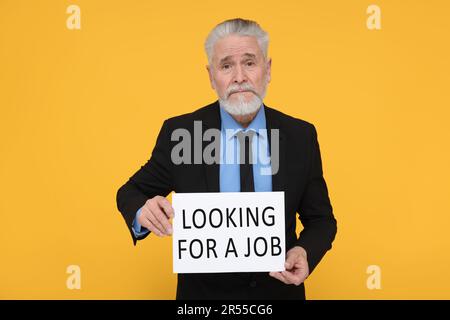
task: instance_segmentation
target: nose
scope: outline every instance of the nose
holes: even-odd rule
[[[235,69],[235,71],[233,79],[233,83],[240,84],[246,82],[247,82],[247,77],[242,67],[243,66],[238,65]]]

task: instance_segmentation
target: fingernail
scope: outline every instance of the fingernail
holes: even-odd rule
[[[174,229],[170,228],[168,230],[169,234],[172,234],[173,230]]]

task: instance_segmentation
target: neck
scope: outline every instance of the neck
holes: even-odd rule
[[[232,116],[243,128],[247,128],[249,125],[253,120],[258,112],[259,111],[254,112],[254,113],[246,115],[232,115]]]

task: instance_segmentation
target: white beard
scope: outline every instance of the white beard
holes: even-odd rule
[[[230,114],[236,116],[244,116],[255,113],[258,111],[262,104],[262,100],[256,95],[249,101],[247,102],[242,95],[239,95],[238,101],[233,103],[228,100],[219,99],[219,104]]]
[[[244,116],[256,113],[262,105],[266,92],[266,87],[261,96],[248,84],[244,84],[240,86],[236,85],[230,86],[225,94],[226,97],[229,97],[229,94],[234,90],[242,89],[247,90],[251,90],[253,93],[253,97],[250,101],[246,101],[242,94],[239,94],[237,102],[230,102],[230,100],[219,97],[219,102],[222,107],[230,114],[234,116]]]

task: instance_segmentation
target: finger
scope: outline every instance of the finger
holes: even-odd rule
[[[296,274],[300,273],[304,274],[308,274],[309,270],[308,263],[305,258],[300,258],[298,262],[297,262],[292,270],[289,270],[293,273]]]
[[[288,253],[285,263],[285,267],[286,269],[291,270],[294,266],[295,264],[299,262],[298,260],[299,256],[297,254],[293,253],[289,254]]]
[[[303,281],[309,276],[309,271],[308,267],[299,267],[301,268],[297,268],[294,270],[294,274],[302,277]]]
[[[165,233],[164,228],[155,216],[152,210],[144,206],[144,210],[146,210],[147,211],[143,213],[144,217],[148,219],[152,224],[159,232],[162,236]]]
[[[143,226],[149,230],[151,232],[152,232],[158,236],[159,236],[161,237],[165,235],[161,233],[161,231],[156,228],[150,220],[146,219],[144,219],[143,224]]]
[[[160,224],[163,228],[163,232],[168,235],[172,234],[172,227],[167,217],[161,209],[156,205],[151,208],[152,210],[152,212]]]
[[[159,198],[158,199],[158,205],[161,207],[168,218],[173,218],[174,216],[174,210],[171,204],[166,198],[162,197],[161,197]]]
[[[286,284],[288,284],[287,281],[283,275],[279,272],[270,272],[269,275],[277,279]]]
[[[282,274],[287,280],[290,284],[300,285],[303,281],[304,279],[303,275],[299,274],[294,274],[288,271],[282,271]]]
[[[296,261],[294,268],[296,272],[300,271],[307,275],[309,274],[309,268],[308,264],[307,259],[301,256],[298,261],[297,263]]]

